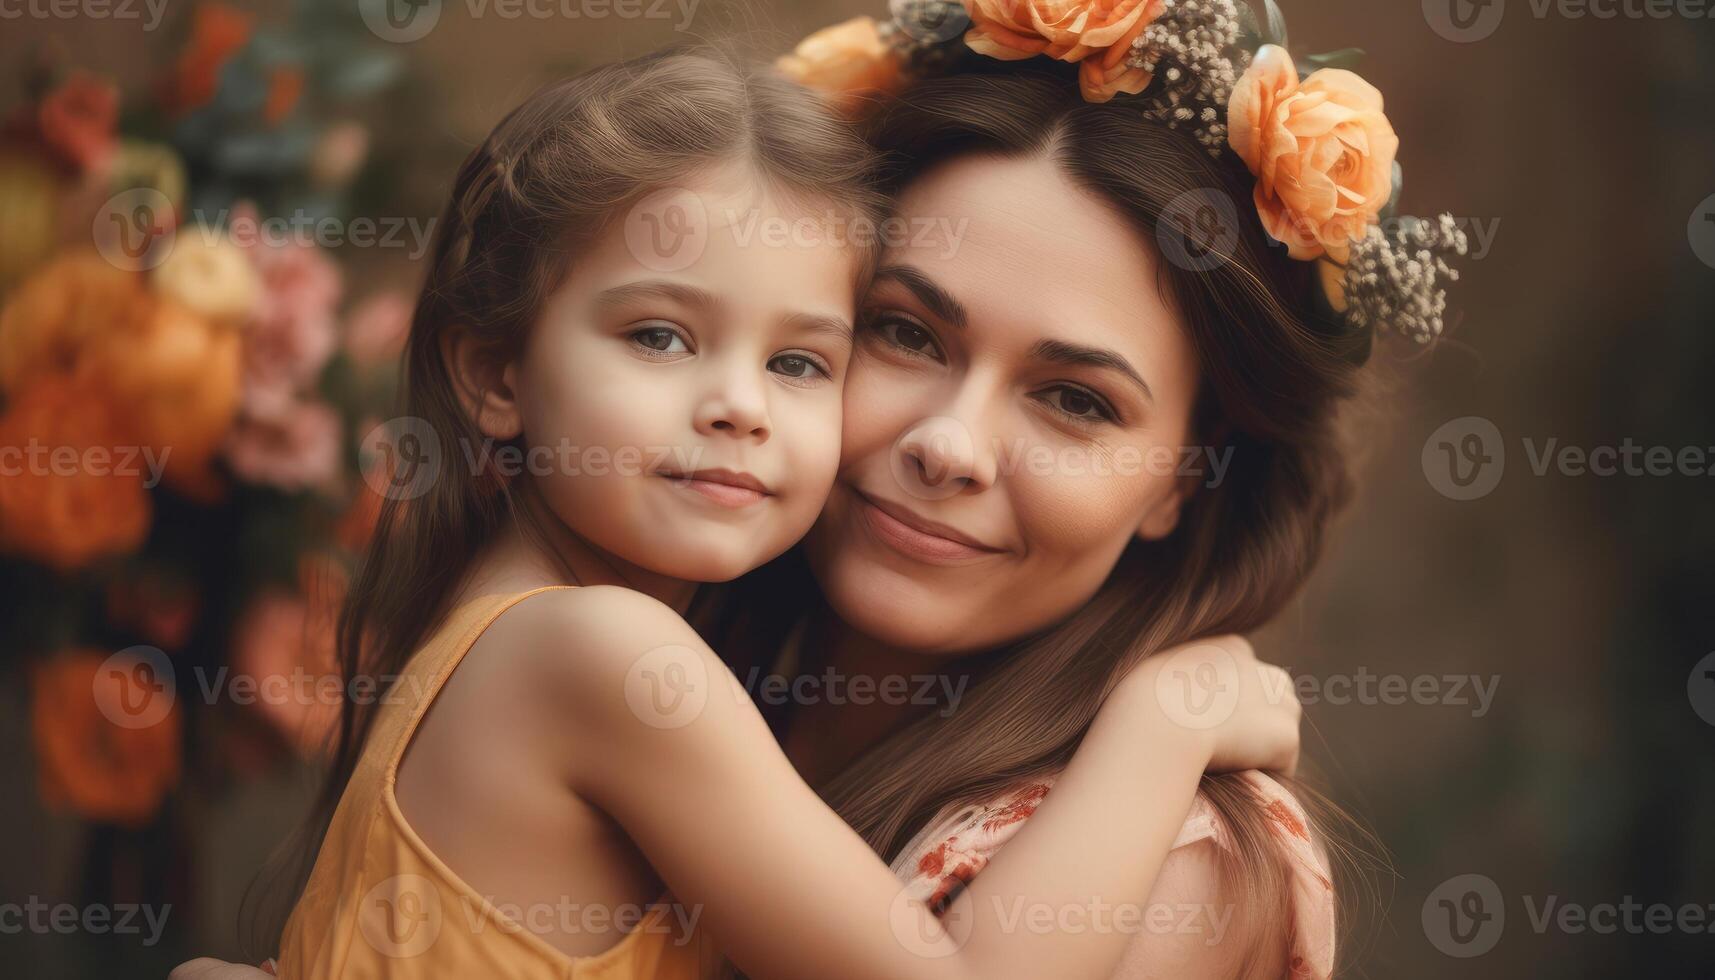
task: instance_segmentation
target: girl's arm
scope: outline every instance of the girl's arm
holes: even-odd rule
[[[1260,672],[1242,644],[1223,651],[1236,671],[1173,674],[1173,658],[1154,658],[1128,676],[1107,700],[1058,786],[1027,826],[955,902],[946,925],[905,893],[885,864],[797,775],[736,678],[674,612],[643,595],[614,587],[544,593],[513,608],[508,636],[543,654],[525,658],[541,675],[531,686],[576,737],[567,779],[576,792],[617,819],[682,903],[696,907],[718,945],[745,971],[757,977],[912,978],[1103,977],[1113,968],[1132,933],[1123,929],[1077,925],[1077,916],[1144,900],[1188,810],[1201,773],[1209,766],[1289,767],[1296,752],[1297,705],[1274,675]],[[1221,724],[1198,728],[1212,716],[1176,711],[1187,678],[1213,678],[1232,714]]]

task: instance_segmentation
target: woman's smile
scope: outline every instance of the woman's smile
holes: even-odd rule
[[[864,525],[875,539],[909,558],[935,564],[963,564],[1004,553],[1004,549],[993,547],[948,525],[928,520],[900,505],[870,496],[854,488],[851,492]]]

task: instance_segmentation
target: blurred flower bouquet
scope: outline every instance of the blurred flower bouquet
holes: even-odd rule
[[[353,209],[369,155],[369,130],[350,113],[380,95],[398,74],[397,58],[364,31],[354,6],[301,2],[286,24],[269,24],[215,2],[188,11],[178,52],[152,89],[128,94],[96,74],[43,61],[32,69],[25,102],[8,115],[0,150],[0,623],[17,670],[28,673],[39,785],[46,801],[114,829],[159,826],[181,780],[219,780],[320,745],[338,702],[301,682],[334,675],[331,632],[346,570],[372,528],[380,501],[362,477],[357,440],[391,401],[411,301],[395,291],[352,296],[339,256],[352,253],[326,240]]]

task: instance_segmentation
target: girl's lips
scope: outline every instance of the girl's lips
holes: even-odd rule
[[[907,557],[934,564],[959,564],[997,554],[997,550],[952,539],[906,523],[865,495],[854,490],[853,494],[864,523],[878,539]]]
[[[683,474],[663,474],[674,486],[694,491],[722,506],[737,509],[760,502],[771,495],[757,479],[749,475],[726,470],[709,470]]]

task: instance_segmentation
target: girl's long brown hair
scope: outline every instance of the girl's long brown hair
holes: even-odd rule
[[[345,678],[394,678],[448,612],[474,558],[513,522],[551,553],[535,510],[520,497],[530,487],[478,476],[465,461],[485,440],[454,384],[445,353],[454,332],[473,338],[498,365],[515,359],[545,300],[574,266],[579,248],[612,225],[632,203],[657,189],[687,183],[721,166],[744,166],[768,188],[804,205],[827,204],[872,221],[882,218],[886,202],[874,189],[871,150],[849,126],[833,117],[815,95],[722,49],[704,46],[669,50],[598,68],[545,87],[508,114],[462,164],[436,230],[429,269],[415,310],[404,355],[403,418],[421,420],[400,433],[432,434],[440,471],[421,493],[409,473],[394,473],[400,492],[385,497],[374,536],[351,583],[337,623],[338,658]],[[303,830],[263,873],[271,887],[245,915],[247,951],[276,949],[285,917],[300,891],[374,719],[375,703],[344,700],[325,783]]]
[[[1086,104],[1071,79],[996,62],[988,68],[923,82],[878,109],[871,140],[884,155],[885,188],[894,193],[937,164],[969,155],[1046,156],[1077,184],[1109,204],[1151,243],[1183,194],[1220,195],[1235,203],[1240,223],[1224,261],[1198,272],[1159,256],[1160,286],[1180,313],[1202,370],[1195,421],[1201,445],[1233,448],[1230,467],[1217,487],[1200,486],[1186,504],[1177,531],[1159,543],[1134,540],[1097,594],[1064,623],[964,664],[977,676],[953,712],[926,712],[868,751],[819,791],[880,854],[891,860],[930,820],[1066,766],[1112,684],[1144,657],[1199,637],[1254,631],[1272,619],[1301,587],[1320,553],[1330,521],[1352,495],[1341,411],[1358,392],[1369,341],[1313,316],[1313,269],[1266,239],[1250,208],[1252,179],[1235,157],[1212,158],[1188,136],[1151,121],[1123,103]],[[1234,847],[1222,856],[1227,893],[1254,944],[1244,952],[1246,977],[1288,957],[1289,870],[1261,805],[1237,775],[1205,776],[1201,789],[1223,819]],[[753,576],[717,615],[713,635],[764,653],[784,641],[786,617],[761,613],[767,607],[802,610],[820,605],[796,552]],[[1323,825],[1341,815],[1296,782],[1291,786],[1313,815],[1323,847],[1342,849]]]

